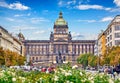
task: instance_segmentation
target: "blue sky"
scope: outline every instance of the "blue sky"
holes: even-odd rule
[[[26,39],[35,39],[48,40],[49,38],[50,32],[53,31],[53,26],[55,21],[58,17],[59,12],[62,11],[64,19],[68,22],[69,30],[72,33],[73,39],[96,39],[98,34],[101,30],[105,30],[110,22],[115,16],[120,14],[120,0],[0,0],[0,26],[4,27],[6,29],[11,33],[14,35],[17,34],[21,31],[24,35]]]

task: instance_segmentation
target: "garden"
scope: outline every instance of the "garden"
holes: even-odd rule
[[[120,83],[120,78],[111,78],[111,76],[107,74],[103,73],[95,72],[97,73],[87,72],[84,70],[80,69],[75,65],[76,66],[71,66],[67,64],[65,65],[61,65],[55,68],[54,70],[55,71],[51,73],[47,72],[37,71],[36,70],[32,71],[33,70],[29,71],[25,71],[20,69],[7,68],[3,69],[1,67],[0,72],[0,83]]]

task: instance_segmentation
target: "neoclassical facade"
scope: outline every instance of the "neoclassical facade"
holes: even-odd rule
[[[24,46],[22,42],[20,41],[18,40],[20,39],[18,39],[11,34],[5,29],[1,26],[0,27],[0,47],[1,47],[5,50],[9,50],[14,52],[18,52],[17,53],[24,56]],[[24,38],[23,36],[22,38]],[[19,35],[20,37],[20,34]]]
[[[50,35],[50,39],[48,40],[23,40],[23,41],[25,48],[25,54],[30,56],[30,59],[34,62],[41,63],[39,62],[48,63],[49,62],[53,63],[57,63],[57,60],[62,59],[63,62],[76,62],[77,57],[81,54],[87,53],[91,53],[94,54],[94,50],[95,40],[72,40],[72,37],[71,32],[68,31],[69,29],[67,22],[63,19],[62,12],[59,13],[59,18],[55,21],[53,29],[54,30]],[[58,55],[61,55],[61,58],[58,57]]]

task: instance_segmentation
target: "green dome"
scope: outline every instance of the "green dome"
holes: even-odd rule
[[[62,12],[59,13],[59,18],[56,20],[55,25],[67,25],[67,22],[63,19]]]

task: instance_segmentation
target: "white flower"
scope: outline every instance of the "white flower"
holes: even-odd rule
[[[22,77],[20,76],[17,78],[22,79]]]
[[[117,74],[115,71],[114,73],[115,77]]]
[[[66,76],[68,76],[73,75],[69,72],[66,72],[65,75]]]
[[[15,76],[15,73],[12,72],[12,76]]]
[[[55,76],[54,80],[57,81],[59,80],[59,77],[57,76]]]
[[[109,83],[113,83],[115,82],[111,79],[109,79]]]
[[[66,81],[66,83],[70,83],[70,81]]]
[[[6,71],[4,70],[0,71],[4,73]]]
[[[78,68],[78,67],[79,66],[75,65],[71,68],[73,69]]]
[[[42,78],[39,78],[39,80],[42,80]]]
[[[118,79],[120,80],[120,76]]]
[[[83,75],[81,71],[80,73],[81,77]]]
[[[47,73],[49,73],[48,69],[46,72]]]
[[[40,82],[41,83],[42,83],[42,78],[39,78]]]
[[[94,83],[93,79],[95,79],[91,76],[87,79],[90,80],[91,83]]]
[[[6,73],[11,74],[11,72],[9,71]]]
[[[70,82],[69,80],[67,81],[65,82],[67,83],[72,83],[74,82]]]
[[[92,81],[91,79],[91,83],[94,83],[93,79]]]
[[[16,80],[16,78],[12,78],[12,81],[15,82]]]

